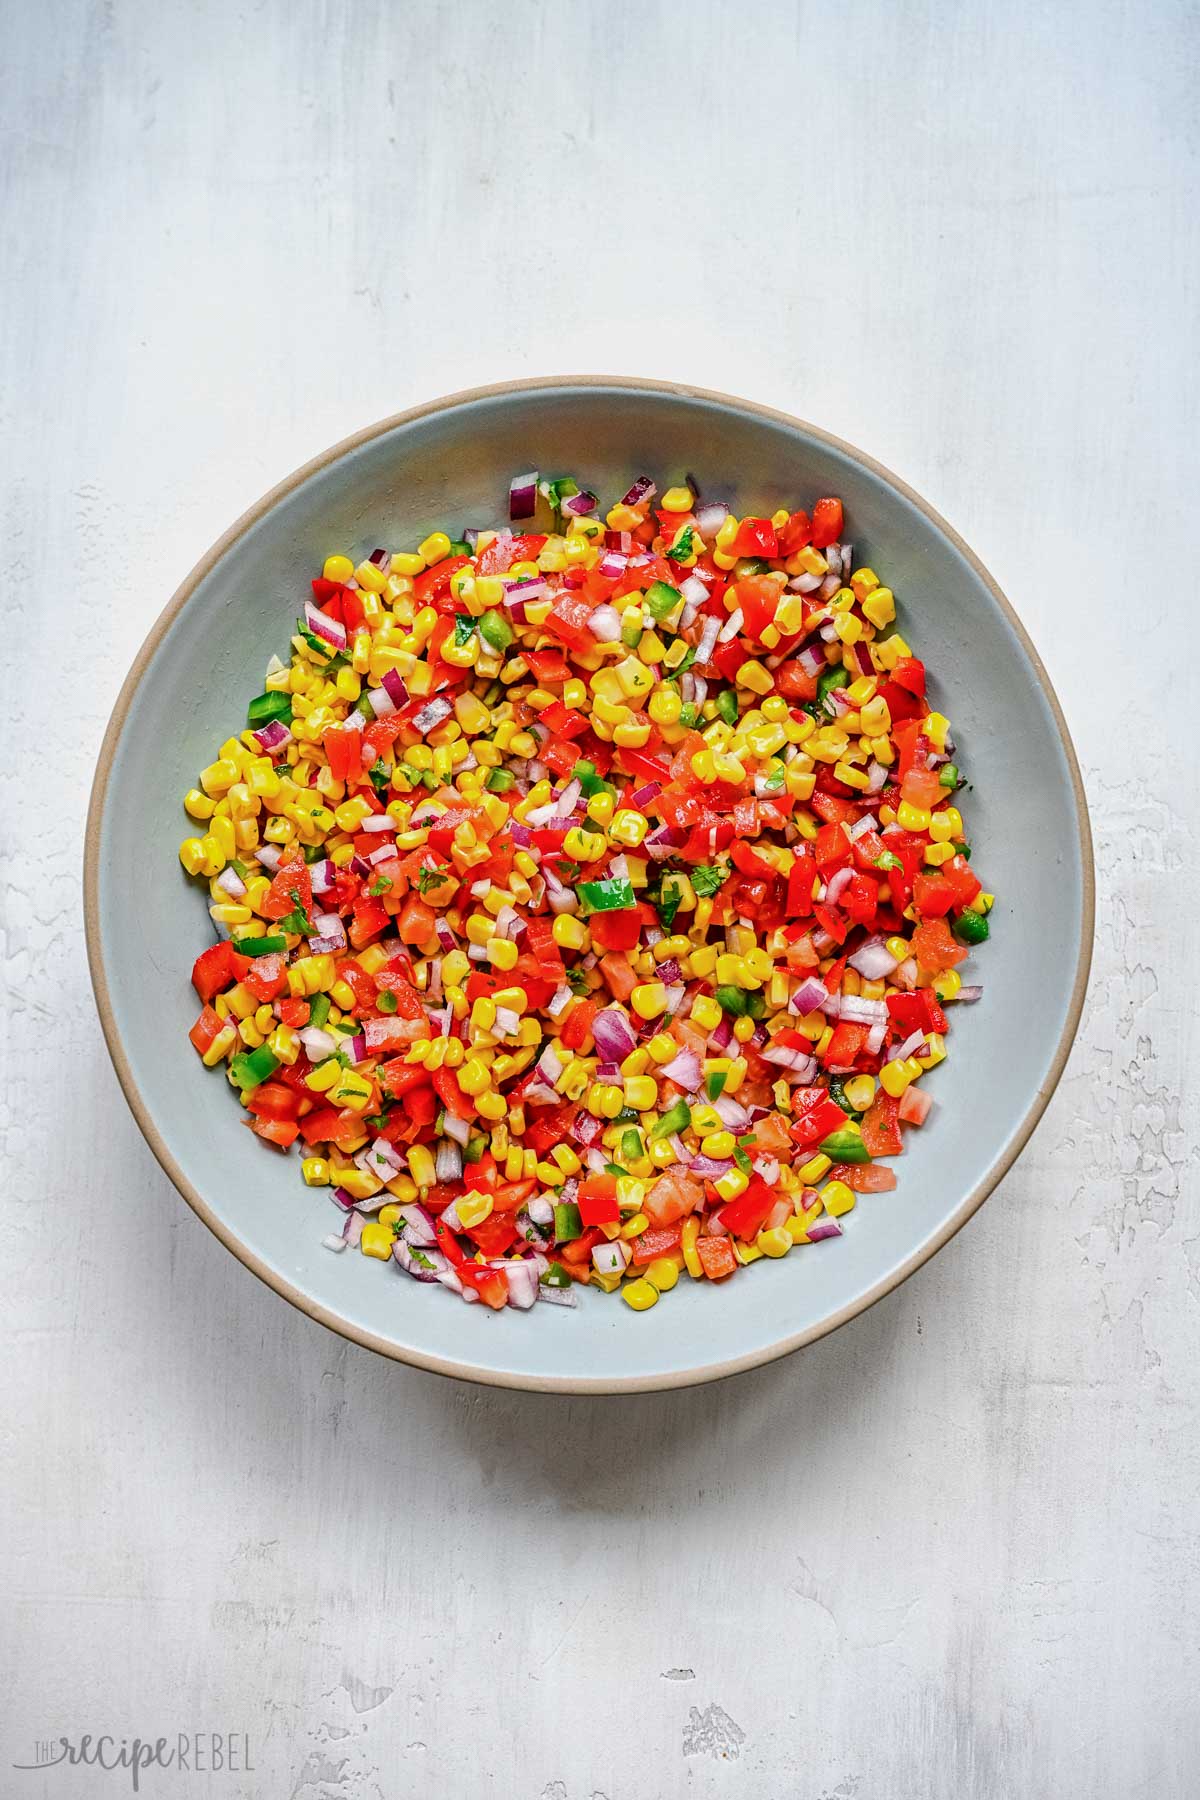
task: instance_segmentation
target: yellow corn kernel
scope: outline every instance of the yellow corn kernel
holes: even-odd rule
[[[862,602],[862,612],[876,629],[883,629],[894,621],[896,614],[894,596],[890,589],[876,586]]]
[[[574,860],[584,862],[594,861],[605,855],[607,850],[606,840],[601,834],[587,832],[576,826],[569,829],[564,840],[563,849],[566,856]]]
[[[723,1160],[732,1157],[736,1144],[736,1140],[732,1132],[726,1129],[704,1134],[701,1140],[701,1151],[705,1156]]]
[[[504,972],[508,972],[515,968],[519,954],[516,943],[511,940],[493,937],[486,946],[487,960],[496,968]]]
[[[474,1056],[466,1059],[458,1070],[457,1077],[460,1087],[464,1093],[474,1096],[480,1095],[488,1088],[490,1080],[488,1068],[480,1058]]]
[[[929,811],[916,807],[902,800],[897,810],[897,821],[901,828],[914,833],[927,831],[931,823],[931,815]]]
[[[323,1158],[314,1156],[303,1159],[301,1166],[302,1177],[306,1185],[313,1187],[330,1185],[330,1171],[328,1162]]]
[[[774,677],[761,662],[751,659],[741,665],[736,674],[736,683],[762,695],[770,695],[774,689]]]
[[[373,1080],[353,1069],[344,1069],[335,1085],[330,1091],[330,1103],[342,1107],[348,1107],[357,1112],[363,1112],[375,1093]]]
[[[565,1176],[577,1175],[580,1171],[582,1166],[580,1160],[573,1150],[567,1144],[560,1144],[553,1147],[550,1153],[552,1161]]]
[[[336,554],[326,558],[323,567],[323,575],[324,579],[344,584],[350,580],[354,573],[354,566],[351,559],[346,555]]]
[[[586,927],[572,915],[563,913],[556,915],[552,929],[553,940],[562,948],[579,951],[584,949],[588,941],[589,935]]]
[[[962,986],[962,979],[957,970],[946,970],[939,973],[932,983],[933,989],[939,1000],[944,1002],[955,1000]]]
[[[390,1227],[374,1220],[363,1225],[359,1245],[362,1254],[383,1260],[391,1258],[394,1241],[394,1235]]]
[[[911,1082],[919,1077],[922,1072],[922,1065],[914,1056],[900,1060],[894,1060],[884,1064],[879,1075],[880,1082],[886,1092],[894,1098],[902,1095]]]
[[[207,1067],[215,1067],[234,1047],[238,1041],[238,1031],[232,1023],[225,1023],[216,1034],[208,1048],[202,1054],[202,1062]]]
[[[505,1118],[508,1110],[508,1104],[504,1096],[497,1092],[490,1090],[479,1095],[476,1101],[478,1112],[483,1118],[494,1121]]]
[[[748,1177],[743,1171],[735,1167],[717,1179],[714,1184],[715,1190],[723,1201],[731,1201],[744,1192],[748,1185]]]
[[[771,1258],[778,1258],[787,1254],[792,1246],[792,1236],[784,1226],[767,1230],[760,1230],[755,1240],[755,1245],[762,1255]]]
[[[667,1004],[667,988],[660,980],[634,986],[630,998],[630,1003],[635,1013],[642,1019],[649,1020],[660,1016],[665,1012]]]
[[[627,1105],[640,1112],[644,1112],[653,1109],[658,1101],[657,1084],[652,1076],[641,1074],[628,1077],[624,1080],[624,1097]]]
[[[932,1033],[927,1036],[924,1049],[917,1052],[916,1059],[924,1069],[928,1070],[945,1060],[947,1054],[944,1038],[940,1033]]]
[[[635,848],[641,844],[647,833],[647,822],[644,816],[631,809],[623,809],[615,815],[609,828],[609,837],[625,846]]]
[[[207,860],[202,839],[195,837],[184,839],[179,848],[179,857],[182,865],[191,876],[205,873]]]
[[[589,796],[586,809],[587,816],[598,824],[607,827],[613,819],[615,804],[615,796],[610,792],[601,791]]]
[[[854,1077],[845,1083],[845,1095],[855,1110],[864,1112],[872,1105],[876,1091],[876,1082],[872,1076],[864,1074]]]
[[[458,1215],[464,1227],[471,1228],[481,1223],[493,1212],[493,1195],[469,1191],[459,1197],[456,1203]],[[518,1163],[522,1160],[518,1151]]]
[[[856,1204],[855,1192],[843,1182],[835,1180],[826,1184],[820,1192],[820,1197],[826,1213],[835,1218],[840,1217],[852,1210]]]
[[[831,1160],[828,1156],[819,1153],[803,1164],[797,1171],[798,1177],[804,1185],[811,1186],[825,1174],[831,1166]]]
[[[212,818],[217,803],[199,789],[193,788],[185,795],[183,804],[189,815],[198,820],[202,821]]]
[[[699,1236],[700,1222],[696,1215],[691,1215],[684,1221],[681,1234],[681,1250],[688,1273],[695,1280],[703,1277],[703,1268],[696,1250],[696,1244]]]
[[[940,867],[953,858],[955,854],[954,845],[945,841],[932,843],[925,848],[923,855],[924,863],[934,867]]]
[[[407,1159],[410,1174],[419,1187],[424,1188],[432,1186],[436,1179],[436,1169],[434,1156],[426,1146],[414,1145],[408,1148]]]
[[[659,1291],[650,1281],[643,1277],[626,1283],[621,1289],[622,1298],[635,1311],[646,1311],[658,1303]]]

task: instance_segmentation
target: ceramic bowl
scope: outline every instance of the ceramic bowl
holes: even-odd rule
[[[255,504],[198,563],[152,628],[120,694],[98,761],[86,845],[86,920],[92,975],[105,1034],[126,1097],[157,1159],[185,1199],[235,1255],[281,1295],[343,1336],[413,1365],[490,1384],[580,1393],[647,1390],[702,1382],[764,1363],[841,1326],[903,1280],[960,1229],[1005,1173],[1033,1130],[1059,1077],[1080,1016],[1092,940],[1093,876],[1086,810],[1074,754],[1047,674],[1011,606],[961,539],[916,493],[862,452],[792,417],[719,394],[637,379],[572,378],[503,384],[438,400],[381,422],[323,453]],[[903,630],[932,667],[931,696],[952,717],[960,762],[974,784],[967,810],[978,866],[997,895],[991,940],[963,969],[986,988],[982,1002],[953,1013],[952,1055],[926,1082],[937,1104],[925,1128],[909,1133],[896,1192],[863,1197],[842,1238],[760,1264],[720,1287],[685,1280],[651,1312],[636,1316],[616,1298],[584,1291],[578,1307],[495,1313],[412,1281],[391,1265],[321,1247],[336,1217],[327,1194],[301,1185],[297,1155],[274,1155],[243,1128],[224,1081],[201,1070],[186,1035],[198,1008],[188,977],[193,956],[212,936],[203,893],[183,875],[175,851],[189,828],[179,800],[239,718],[271,653],[284,651],[300,600],[327,552],[416,543],[434,527],[502,522],[511,473],[529,468],[572,473],[603,497],[618,495],[644,470],[664,482],[687,470],[736,509],[763,513],[831,491],[843,497],[857,561],[877,564],[897,593]]]

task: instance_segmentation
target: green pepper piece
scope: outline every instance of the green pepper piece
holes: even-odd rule
[[[866,1163],[872,1160],[870,1154],[862,1140],[856,1133],[840,1130],[829,1135],[819,1146],[820,1153],[827,1155],[835,1161],[850,1163]]]
[[[636,1129],[629,1129],[623,1133],[621,1141],[621,1154],[628,1161],[636,1161],[644,1155],[644,1148],[640,1132]]]
[[[959,780],[959,772],[957,766],[953,763],[947,763],[941,769],[939,775],[939,786],[952,790],[957,787]]]
[[[469,544],[464,540],[451,540],[450,547],[450,554],[457,556],[470,556],[471,552]]]
[[[727,1076],[726,1071],[715,1071],[708,1074],[706,1078],[706,1093],[710,1102],[716,1100],[721,1094],[726,1086]]]
[[[262,1084],[279,1066],[279,1061],[268,1045],[264,1044],[251,1051],[239,1053],[231,1060],[230,1069],[234,1079],[244,1093]]]
[[[620,636],[621,642],[626,648],[636,648],[643,634],[643,626],[638,622],[622,623]]]
[[[540,1284],[556,1288],[566,1288],[571,1286],[571,1278],[565,1269],[560,1263],[552,1262],[546,1270],[540,1275]]]
[[[829,1096],[842,1111],[851,1116],[859,1116],[846,1094],[845,1089],[846,1078],[840,1075],[831,1075],[829,1079]]]
[[[671,1136],[680,1134],[689,1127],[691,1120],[690,1108],[685,1100],[680,1098],[659,1119],[651,1128],[650,1136],[653,1141],[660,1141]]]
[[[824,670],[818,679],[816,700],[819,708],[823,709],[827,715],[832,715],[832,709],[826,703],[828,694],[834,689],[845,687],[849,684],[849,673],[843,665]]]
[[[398,1007],[397,996],[392,992],[385,990],[378,994],[376,1002],[379,1012],[389,1015],[395,1014]]]
[[[254,957],[286,951],[287,947],[287,937],[279,933],[255,937],[245,937],[234,941],[234,949],[240,954]]]
[[[986,941],[991,933],[987,917],[971,910],[964,910],[954,922],[953,929],[955,934],[960,940],[969,945],[977,945]]]
[[[739,559],[735,566],[734,575],[735,580],[739,580],[748,576],[763,574],[770,571],[770,560],[759,557],[746,557]]]
[[[467,1144],[462,1148],[462,1155],[464,1163],[476,1164],[480,1161],[489,1141],[484,1136],[477,1136],[469,1139]]]
[[[662,581],[655,581],[646,592],[642,604],[656,622],[662,622],[681,603],[682,597],[677,589]]]
[[[700,716],[698,707],[691,702],[683,704],[678,723],[686,729],[694,728],[698,722]]]
[[[485,784],[489,791],[499,793],[507,792],[514,784],[515,778],[509,769],[495,768],[489,771]]]
[[[716,697],[716,704],[719,715],[731,727],[736,725],[739,717],[739,708],[736,694],[732,688],[724,688]]]
[[[575,764],[571,776],[580,782],[581,789],[584,795],[589,798],[604,788],[606,784],[591,761],[586,759],[582,759]]]
[[[487,611],[477,620],[477,628],[480,635],[491,648],[497,651],[505,651],[514,641],[514,633],[507,620],[499,612]]]
[[[271,722],[290,723],[293,718],[291,692],[268,691],[250,700],[247,712],[248,727],[252,729],[260,728]]]
[[[626,878],[620,877],[580,883],[577,890],[579,897],[589,911],[600,912],[632,908],[636,904],[631,882]]]
[[[559,1202],[554,1203],[554,1234],[556,1242],[564,1242],[579,1238],[583,1233],[582,1221],[578,1206],[571,1202]]]
[[[328,993],[322,992],[311,997],[310,1006],[309,1027],[320,1028],[324,1026],[328,1018],[331,1007],[331,1001]]]
[[[724,1011],[736,1017],[746,1016],[748,1010],[747,1003],[749,996],[745,991],[735,986],[718,986],[715,991],[715,998]]]

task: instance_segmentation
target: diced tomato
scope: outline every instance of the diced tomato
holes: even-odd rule
[[[928,976],[956,966],[968,955],[967,948],[954,940],[944,918],[930,920],[924,920],[916,927],[911,940],[911,950],[922,974]]]
[[[732,588],[732,596],[743,615],[743,629],[747,636],[757,641],[768,626],[772,626],[783,589],[778,580],[762,575],[742,577]],[[774,551],[737,551],[738,555],[775,555]],[[765,523],[770,531],[769,521],[755,522],[745,521],[743,527],[750,523]]]
[[[533,675],[539,686],[557,685],[565,683],[570,677],[571,671],[562,653],[556,650],[540,650],[523,652]]]
[[[576,1203],[584,1226],[589,1227],[618,1222],[620,1218],[615,1177],[594,1174],[587,1177],[578,1190]]]
[[[271,1119],[295,1119],[303,1102],[302,1094],[280,1082],[269,1080],[262,1083],[246,1096],[246,1109],[256,1117]]]
[[[570,646],[594,645],[595,641],[588,629],[588,622],[594,609],[593,605],[579,595],[568,592],[560,594],[545,622],[545,628]]]
[[[867,1193],[890,1191],[897,1187],[897,1179],[893,1170],[873,1164],[853,1163],[834,1163],[828,1171],[826,1180],[839,1180],[856,1192]]]
[[[790,514],[786,524],[777,532],[778,546],[778,555],[784,558],[791,557],[812,542],[812,524],[806,511],[799,510]]]
[[[463,555],[457,555],[444,558],[417,577],[414,582],[414,596],[417,607],[435,604],[439,600],[449,596],[453,575],[468,565],[469,558]]]
[[[303,1029],[308,1023],[311,1010],[310,1002],[306,998],[296,997],[288,997],[279,1001],[277,1008],[280,1023],[293,1029]]]
[[[953,905],[957,908],[968,907],[982,890],[982,885],[963,856],[957,855],[941,866],[941,873],[951,887],[954,897]]]
[[[711,1280],[721,1280],[732,1274],[738,1266],[735,1254],[729,1238],[724,1236],[702,1236],[697,1239],[696,1250],[705,1276]]]
[[[362,753],[364,733],[351,727],[329,726],[322,735],[322,744],[332,775],[336,780],[344,783],[361,774],[363,766]]]
[[[298,908],[306,915],[312,908],[312,888],[310,871],[301,859],[281,866],[272,880],[271,885],[259,908],[261,915],[268,920],[281,920]]]
[[[623,908],[592,914],[587,921],[590,928],[593,948],[600,952],[616,951],[622,952],[631,950],[638,944],[642,922],[639,910]]]
[[[417,895],[409,893],[397,920],[397,931],[402,942],[418,946],[430,943],[435,937],[436,914],[431,906]]]
[[[255,1118],[252,1127],[255,1134],[263,1140],[285,1150],[290,1147],[297,1137],[300,1129],[296,1121],[277,1118]]]
[[[864,1115],[861,1124],[862,1142],[872,1157],[882,1157],[900,1154],[903,1148],[902,1136],[899,1124],[899,1100],[880,1088],[872,1105]]]
[[[811,541],[814,547],[822,550],[840,539],[844,526],[843,506],[839,498],[826,497],[818,499],[814,505],[812,515],[812,532]]]
[[[237,954],[227,939],[209,947],[196,958],[191,975],[192,983],[202,1001],[208,1003],[219,993],[241,980],[250,968],[252,959]]]
[[[702,1202],[704,1190],[701,1182],[683,1173],[670,1172],[661,1176],[649,1190],[643,1203],[643,1209],[655,1226],[665,1226],[687,1216]]]
[[[778,692],[787,699],[799,701],[810,701],[816,698],[818,678],[808,673],[798,661],[790,661],[782,664],[775,671],[775,683]]]
[[[775,529],[770,520],[766,518],[745,517],[741,522],[732,547],[732,554],[738,557],[772,559],[778,556],[779,550]]]
[[[577,1104],[561,1103],[537,1111],[527,1126],[523,1141],[525,1146],[533,1150],[542,1158],[555,1144],[572,1142],[574,1125],[580,1109]]]
[[[606,983],[615,999],[622,1002],[628,1000],[634,988],[638,983],[638,978],[629,961],[627,956],[622,953],[610,953],[600,959],[599,966]]]
[[[680,1250],[682,1227],[678,1222],[664,1227],[649,1229],[633,1240],[633,1262],[635,1266],[645,1266],[659,1258],[673,1256]]]
[[[942,1033],[947,1029],[946,1017],[931,989],[921,988],[909,993],[889,993],[886,997],[886,1004],[895,1029],[906,1036],[915,1031]]]
[[[565,1049],[583,1053],[591,1039],[593,1022],[600,1007],[596,1001],[588,999],[577,999],[571,1006],[560,1029],[560,1039]]]
[[[546,536],[537,534],[519,534],[509,538],[498,536],[487,545],[478,558],[477,569],[480,574],[504,574],[516,563],[523,561],[536,561],[546,543]]]
[[[474,1262],[465,1261],[456,1268],[456,1274],[465,1287],[469,1287],[489,1306],[495,1310],[502,1310],[508,1302],[508,1289],[507,1280],[503,1272]]]
[[[931,1096],[914,1084],[910,1084],[904,1091],[900,1098],[898,1117],[904,1123],[920,1126],[924,1124],[932,1108],[933,1102]]]

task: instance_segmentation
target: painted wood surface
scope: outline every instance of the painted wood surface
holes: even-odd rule
[[[0,1792],[42,1800],[130,1792],[126,1772],[10,1770],[58,1735],[247,1734],[254,1772],[145,1772],[142,1793],[306,1800],[673,1800],[990,1800],[994,1795],[1172,1800],[1200,1792],[1196,1180],[1196,838],[1197,38],[1193,8],[1168,4],[592,5],[180,4],[180,0],[53,0],[10,7],[0,39],[0,457],[3,467],[3,909],[5,1205],[0,1268],[4,1359]],[[403,404],[483,380],[575,370],[656,374],[736,391],[815,419],[896,467],[964,532],[1017,604],[1059,688],[1084,766],[1096,829],[1101,902],[1093,990],[1070,1069],[1029,1151],[969,1229],[905,1287],[837,1336],[779,1365],[702,1392],[582,1403],[470,1389],[374,1360],[297,1315],[237,1266],[177,1199],[138,1138],[104,1053],[85,974],[79,840],[94,754],[126,665],[176,581],[244,504],[325,443]]]

